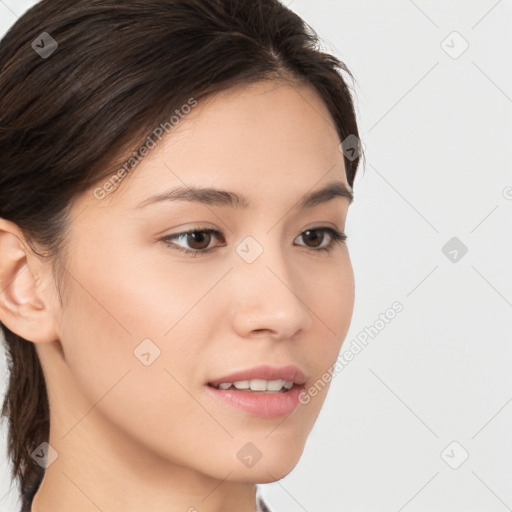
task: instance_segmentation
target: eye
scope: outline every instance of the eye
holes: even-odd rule
[[[220,231],[212,229],[204,229],[202,230],[192,230],[164,237],[162,240],[167,245],[175,249],[183,252],[196,254],[209,252],[212,248],[208,246],[214,237],[224,237]],[[183,247],[175,243],[174,240],[176,240],[190,244],[189,247]]]
[[[312,246],[306,245],[314,249],[329,252],[334,249],[335,245],[345,243],[347,236],[343,233],[333,228],[327,227],[323,227],[319,228],[309,229],[301,233],[297,238],[302,237],[312,242]],[[329,236],[327,244],[323,243],[326,239],[326,234],[330,235]]]
[[[210,244],[216,238],[224,241],[222,245],[226,245],[223,233],[214,229],[193,229],[188,231],[167,236],[161,239],[166,245],[173,249],[196,256],[204,254],[209,252],[216,247]],[[319,228],[309,229],[301,233],[295,240],[302,237],[312,245],[307,244],[303,246],[310,248],[314,251],[322,251],[329,252],[334,249],[335,245],[344,243],[348,237],[345,234],[330,227],[321,227]],[[183,247],[180,243],[188,244],[188,247]]]

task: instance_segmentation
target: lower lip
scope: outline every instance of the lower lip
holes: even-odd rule
[[[242,409],[255,416],[263,418],[276,418],[291,414],[298,406],[300,393],[304,390],[304,386],[295,386],[286,392],[276,393],[252,392],[247,392],[235,390],[221,390],[207,385],[208,392],[221,401],[236,408]]]

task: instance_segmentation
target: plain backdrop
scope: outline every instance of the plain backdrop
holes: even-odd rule
[[[356,78],[356,99],[361,136],[366,152],[366,168],[360,168],[346,230],[356,281],[356,303],[351,327],[342,350],[350,350],[352,340],[367,334],[368,342],[335,376],[324,407],[295,470],[283,480],[263,486],[266,497],[276,512],[429,511],[500,512],[512,509],[512,382],[511,375],[512,287],[512,136],[512,3],[506,0],[396,1],[288,0],[284,1],[318,32],[326,48],[344,61]],[[18,491],[11,486],[4,454],[5,430],[0,458],[0,511],[17,511]],[[1,34],[35,1],[0,0]],[[404,309],[383,327],[377,320],[397,300]],[[3,354],[0,358],[0,398],[5,390],[6,371]]]

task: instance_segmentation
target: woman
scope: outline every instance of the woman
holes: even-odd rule
[[[299,17],[276,0],[239,1],[233,0],[44,0],[23,15],[2,39],[0,54],[0,317],[11,374],[2,414],[9,420],[8,445],[14,477],[20,480],[24,511],[239,511],[269,510],[257,484],[283,479],[296,465],[328,391],[322,376],[330,373],[349,327],[353,307],[354,281],[344,230],[361,149],[351,93],[340,72],[349,72],[341,61],[321,51],[315,34]]]

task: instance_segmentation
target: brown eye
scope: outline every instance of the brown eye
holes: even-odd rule
[[[320,230],[308,230],[302,233],[304,237],[305,235],[305,239],[309,239],[312,243],[311,247],[318,247],[322,242],[325,236],[325,232],[320,232]]]
[[[194,253],[199,254],[208,252],[215,247],[210,246],[212,239],[218,238],[223,238],[221,232],[213,229],[204,229],[202,230],[193,230],[164,237],[162,241],[167,245],[174,249],[188,253]]]
[[[303,231],[298,238],[302,238],[305,240],[309,239],[311,241],[305,246],[320,251],[331,251],[337,243],[344,243],[347,237],[345,234],[329,227],[323,227]],[[325,236],[326,232],[329,235],[327,243],[324,244]]]
[[[167,236],[161,239],[166,245],[174,249],[196,256],[208,253],[217,247],[211,242],[216,239],[226,245],[222,232],[212,229],[204,229],[200,230],[196,229]],[[347,238],[345,234],[329,227],[322,227],[304,231],[296,238],[302,238],[309,241],[304,244],[298,243],[315,251],[321,251],[328,252],[335,248],[335,244],[344,243]],[[326,232],[330,236],[326,239]]]
[[[189,233],[185,235],[187,241],[191,249],[199,250],[203,250],[207,248],[210,242],[211,238],[211,234],[204,231],[196,231],[198,232]]]

